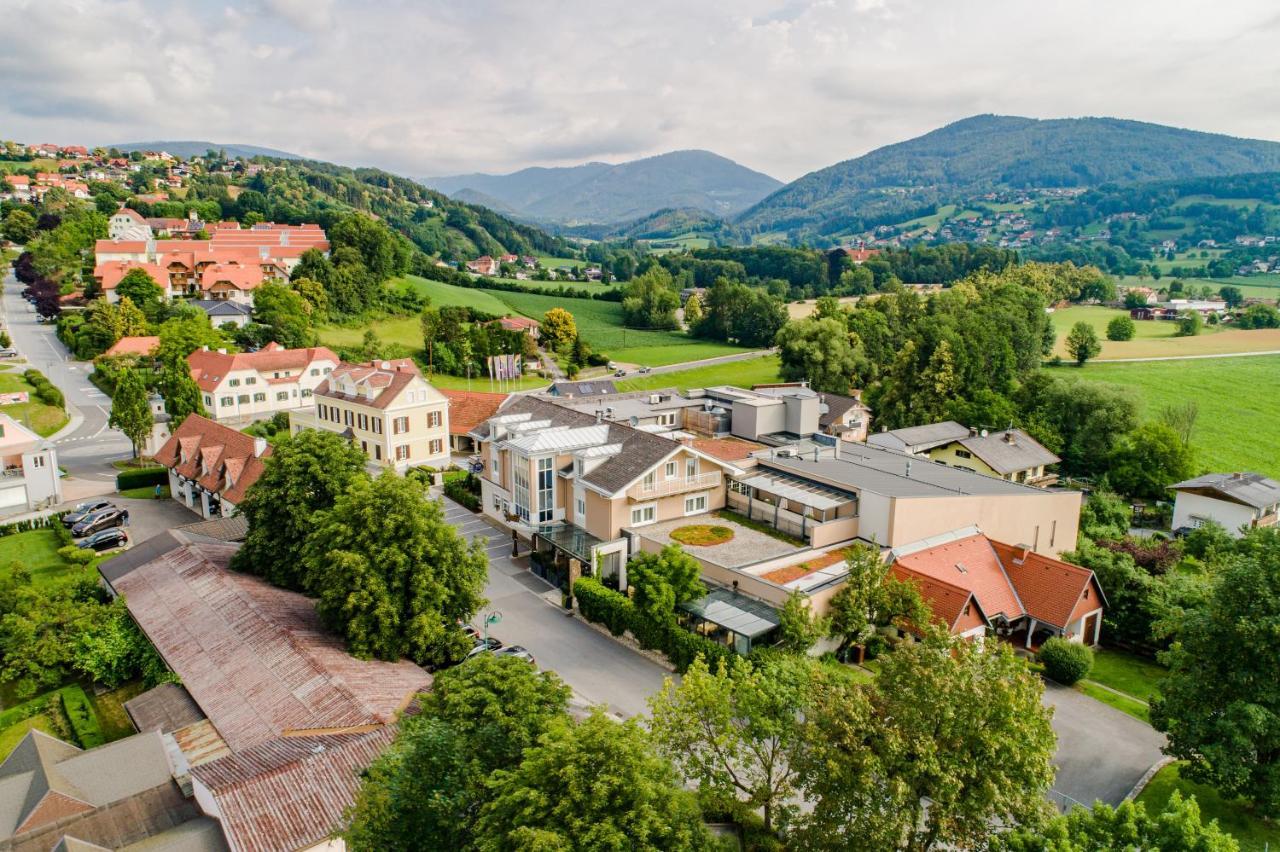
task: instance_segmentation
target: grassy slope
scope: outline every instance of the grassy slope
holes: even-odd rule
[[[1176,323],[1164,321],[1135,321],[1136,337],[1129,341],[1110,341],[1106,339],[1106,326],[1114,317],[1127,314],[1125,311],[1096,306],[1076,306],[1054,312],[1052,318],[1057,335],[1056,353],[1065,359],[1069,359],[1064,340],[1075,322],[1086,321],[1095,328],[1102,343],[1102,351],[1097,360],[1215,354],[1280,350],[1280,329],[1241,330],[1205,325],[1200,335],[1192,337],[1175,337]]]
[[[1149,812],[1162,810],[1175,789],[1185,797],[1194,795],[1200,807],[1202,819],[1206,821],[1216,819],[1221,827],[1235,836],[1243,850],[1260,852],[1265,848],[1280,848],[1280,828],[1275,823],[1262,820],[1251,814],[1244,803],[1225,800],[1211,787],[1180,778],[1180,764],[1172,764],[1161,769],[1138,796],[1137,801],[1145,804]]]
[[[620,390],[627,391],[674,387],[682,389],[728,384],[734,384],[748,387],[752,384],[779,380],[779,360],[776,354],[748,360],[712,365],[667,373],[639,376],[622,380],[617,383]]]
[[[1225,278],[1180,278],[1184,283],[1198,288],[1208,286],[1215,293],[1223,286],[1228,284],[1239,288],[1245,296],[1270,300],[1280,299],[1280,275],[1267,274],[1244,276],[1232,276]],[[1116,276],[1117,285],[1127,286],[1143,286],[1158,289],[1163,286],[1167,286],[1171,278],[1163,278],[1158,281],[1146,276]],[[1165,266],[1182,265],[1201,265],[1206,262],[1203,258],[1183,261],[1164,262]]]
[[[1251,470],[1280,478],[1280,458],[1275,451],[1280,435],[1280,356],[1251,357],[1123,364],[1089,363],[1083,369],[1063,368],[1055,374],[1090,381],[1105,381],[1136,388],[1141,396],[1143,417],[1154,418],[1163,407],[1192,400],[1199,404],[1199,417],[1193,437],[1199,467],[1219,471]]]
[[[42,437],[47,437],[62,428],[69,419],[66,413],[61,409],[35,400],[35,388],[23,379],[21,375],[15,372],[0,372],[0,393],[28,392],[30,401],[26,403],[15,403],[2,406],[0,410],[12,417],[18,422],[29,426]]]

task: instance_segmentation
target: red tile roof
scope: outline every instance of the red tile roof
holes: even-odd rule
[[[1096,586],[1096,580],[1090,570],[1025,549],[993,541],[992,544],[1029,614],[1040,620],[1059,627],[1064,627],[1071,622],[1071,614],[1086,588],[1092,583]]]
[[[323,381],[314,390],[314,396],[357,402],[375,408],[384,409],[394,402],[404,388],[412,382],[415,377],[420,377],[420,371],[411,358],[394,360],[385,360],[359,364],[342,363]],[[339,379],[346,379],[358,386],[365,384],[377,391],[372,399],[363,393],[349,394],[336,389]]]
[[[910,572],[964,588],[974,593],[989,618],[1002,614],[1012,620],[1025,614],[1025,610],[1003,569],[990,541],[983,534],[975,534],[898,557],[896,564]]]
[[[222,499],[237,505],[263,472],[263,459],[271,454],[271,446],[266,446],[260,457],[254,453],[258,443],[254,437],[214,422],[199,415],[193,414],[188,416],[154,456],[158,463],[197,483],[207,491],[220,494]],[[228,472],[231,476],[231,483],[228,487]]]
[[[731,462],[744,460],[750,457],[751,453],[761,450],[766,449],[765,445],[750,441],[734,438],[718,438],[712,439],[704,438],[694,440],[691,445],[697,450],[720,460]]]
[[[124,597],[130,613],[233,752],[240,753],[284,737],[301,737],[365,732],[394,722],[409,700],[430,686],[431,676],[410,661],[387,662],[359,660],[349,655],[340,639],[322,630],[313,601],[301,594],[276,587],[259,578],[228,570],[236,545],[203,543],[176,547],[112,580],[113,588]]]
[[[103,353],[104,357],[132,354],[133,355],[149,355],[154,353],[160,342],[158,336],[126,336],[119,340]]]
[[[439,389],[450,400],[449,415],[449,434],[465,435],[481,423],[495,415],[498,409],[508,396],[508,394]]]
[[[126,274],[133,269],[141,269],[145,272],[161,287],[167,289],[170,283],[170,276],[166,269],[156,264],[125,260],[126,261],[106,261],[98,263],[95,267],[93,274],[103,291],[114,290]]]
[[[538,321],[531,318],[520,316],[505,316],[498,319],[502,327],[509,330],[527,332],[539,330],[540,325]]]
[[[220,384],[232,371],[252,369],[262,373],[280,370],[304,370],[317,361],[329,361],[336,365],[340,362],[338,356],[326,347],[314,347],[294,349],[285,349],[274,342],[254,353],[229,353],[202,349],[191,353],[187,358],[193,379],[202,390],[216,391]],[[302,376],[300,372],[289,379],[295,381]]]
[[[214,263],[207,266],[200,274],[200,286],[203,291],[211,291],[216,285],[225,284],[242,291],[252,290],[262,284],[266,277],[260,264],[243,264],[237,261],[226,263]]]
[[[895,563],[891,569],[896,579],[911,581],[915,583],[924,599],[929,605],[933,615],[947,626],[948,630],[956,633],[967,604],[978,605],[974,595],[968,590],[954,584],[906,569]]]

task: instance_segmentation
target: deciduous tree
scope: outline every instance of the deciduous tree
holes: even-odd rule
[[[997,838],[992,847],[995,852],[1092,852],[1096,850],[1183,850],[1187,852],[1236,852],[1240,845],[1232,836],[1221,829],[1215,819],[1204,823],[1195,797],[1185,799],[1175,790],[1165,808],[1153,814],[1141,803],[1127,801],[1115,808],[1099,801],[1091,810],[1077,805],[1067,814],[1056,816],[1041,828],[1022,828]]]
[[[130,440],[135,458],[138,456],[140,447],[152,431],[153,421],[150,409],[148,392],[142,378],[135,369],[125,368],[120,371],[113,398],[109,420],[109,426],[119,430]]]
[[[1082,321],[1074,324],[1068,334],[1066,340],[1066,349],[1078,366],[1083,366],[1087,360],[1097,356],[1101,351],[1101,345],[1094,327],[1086,322]]]
[[[540,336],[545,345],[557,351],[562,350],[572,344],[578,333],[574,317],[570,312],[562,308],[553,308],[546,312],[540,325]]]
[[[861,348],[855,347],[843,322],[833,316],[819,319],[808,319],[790,322],[781,329],[775,341],[780,351],[782,377],[789,381],[807,380],[813,389],[821,392],[847,394],[855,377],[863,372]]]
[[[270,337],[285,348],[302,348],[316,345],[316,336],[308,309],[309,305],[299,292],[282,283],[267,281],[254,290],[254,320],[270,328]]]
[[[154,278],[143,269],[133,268],[128,271],[117,284],[116,291],[118,297],[130,299],[148,318],[156,317],[160,309],[164,296],[164,292]]]

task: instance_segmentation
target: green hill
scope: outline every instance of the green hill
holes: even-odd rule
[[[825,235],[854,232],[878,225],[900,222],[954,200],[965,199],[979,192],[1032,187],[1083,187],[1275,170],[1280,168],[1280,143],[1238,138],[1114,118],[1038,119],[984,115],[961,120],[929,133],[805,175],[738,215],[735,223],[757,233],[781,231]]]

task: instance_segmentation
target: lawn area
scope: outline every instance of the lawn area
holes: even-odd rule
[[[142,681],[135,681],[97,696],[87,690],[90,701],[99,718],[104,736],[108,742],[131,735],[136,732],[124,708],[124,703],[145,691],[146,687]]]
[[[775,354],[741,361],[723,363],[666,373],[645,375],[617,381],[619,391],[631,391],[673,387],[683,390],[694,388],[730,384],[748,387],[753,384],[779,381],[779,359]]]
[[[155,499],[155,490],[154,486],[143,486],[141,487],[126,489],[119,492],[120,497],[135,499]],[[168,486],[161,486],[162,490],[161,499],[167,499],[170,497],[170,490]]]
[[[1095,654],[1094,664],[1088,678],[1111,688],[1129,694],[1148,704],[1158,692],[1159,683],[1167,673],[1167,669],[1155,661],[1115,649],[1100,649]]]
[[[1135,388],[1139,394],[1141,415],[1154,419],[1164,407],[1193,400],[1199,404],[1199,417],[1192,440],[1199,467],[1219,471],[1250,470],[1280,478],[1280,459],[1275,450],[1280,434],[1280,355],[1216,359],[1119,364],[1089,363],[1082,369],[1062,368],[1055,373],[1065,378],[1074,377],[1087,381],[1104,381]]]
[[[69,418],[61,408],[44,404],[35,400],[35,388],[23,379],[19,372],[0,372],[0,393],[28,392],[31,401],[26,403],[14,403],[0,406],[0,410],[34,431],[42,437],[46,437],[56,432],[66,424]]]
[[[1193,277],[1179,278],[1187,285],[1193,285],[1198,288],[1208,286],[1215,294],[1224,284],[1238,287],[1246,297],[1274,300],[1280,297],[1280,275],[1270,274],[1259,274],[1246,276],[1232,276],[1225,278],[1209,278]],[[1124,287],[1143,286],[1158,289],[1162,286],[1166,286],[1171,278],[1157,281],[1145,276],[1116,276],[1117,284]],[[1203,264],[1208,260],[1195,260],[1165,262],[1167,266]]]
[[[607,350],[611,360],[620,365],[651,366],[662,366],[735,354],[744,351],[742,347],[711,341],[698,340],[680,346],[673,350],[668,347],[635,347]]]
[[[1084,680],[1076,684],[1075,689],[1104,704],[1108,705],[1145,723],[1150,724],[1149,708],[1146,704],[1126,695],[1120,695],[1103,688],[1093,681]]]
[[[1174,791],[1180,792],[1184,798],[1194,795],[1200,807],[1202,821],[1217,820],[1221,828],[1232,834],[1239,842],[1242,850],[1261,852],[1268,848],[1280,848],[1280,828],[1274,822],[1261,819],[1253,815],[1245,803],[1223,799],[1214,788],[1180,778],[1180,764],[1174,763],[1160,769],[1139,795],[1137,801],[1144,804],[1150,813],[1163,809]]]
[[[10,174],[33,169],[37,171],[52,172],[58,171],[57,159],[38,158],[30,161],[18,160],[0,160],[0,174]]]
[[[536,255],[541,266],[547,269],[566,268],[571,268],[576,265],[581,267],[587,265],[589,262],[573,258],[558,257],[547,255]]]
[[[1280,329],[1241,330],[1223,326],[1205,325],[1199,335],[1191,337],[1175,337],[1176,323],[1157,320],[1135,321],[1136,337],[1129,341],[1110,341],[1106,339],[1106,326],[1115,316],[1126,315],[1127,311],[1097,306],[1075,306],[1053,312],[1051,317],[1055,327],[1057,341],[1054,352],[1065,359],[1069,359],[1065,344],[1065,338],[1074,324],[1083,320],[1095,328],[1102,344],[1102,351],[1096,360],[1198,355],[1280,350]]]
[[[383,343],[396,343],[407,347],[416,352],[422,349],[424,344],[420,319],[416,316],[409,317],[395,317],[376,321],[364,326],[356,327],[322,326],[317,330],[321,344],[333,347],[354,347],[360,345],[366,330],[373,329]]]
[[[0,537],[0,568],[16,561],[30,571],[33,584],[51,584],[74,574],[78,570],[64,561],[56,552],[60,545],[56,532],[51,529],[37,529]]]
[[[430,299],[434,307],[452,306],[462,306],[471,307],[490,314],[503,315],[509,312],[507,306],[487,291],[462,287],[438,281],[410,275],[388,282],[392,289],[400,290],[411,288]]]

